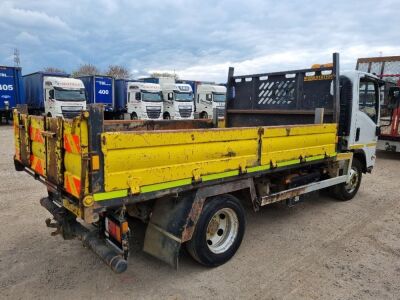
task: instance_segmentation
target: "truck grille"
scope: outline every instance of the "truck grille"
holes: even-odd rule
[[[74,111],[62,110],[62,113],[64,118],[71,119],[77,116],[82,112],[80,111]]]
[[[179,109],[179,113],[182,118],[189,118],[191,116],[192,110],[193,109]]]
[[[147,109],[146,112],[147,110],[147,115],[149,119],[158,119],[160,117],[161,113],[161,109],[157,108],[157,109],[152,108],[154,109]]]
[[[218,108],[216,109],[217,113],[217,116],[220,117],[224,117],[225,113],[225,109],[223,108]]]

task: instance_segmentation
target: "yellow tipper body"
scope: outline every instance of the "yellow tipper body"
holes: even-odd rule
[[[152,132],[111,132],[102,134],[102,149],[104,156],[104,183],[106,192],[125,189],[130,189],[132,193],[139,193],[151,189],[151,185],[168,183],[189,184],[193,181],[204,181],[238,175],[238,174],[264,170],[274,167],[286,166],[304,161],[319,159],[336,156],[336,124],[323,124],[321,125],[309,125],[274,127],[233,128],[218,129]]]
[[[98,137],[101,141],[101,150],[103,157],[100,161],[98,155],[90,156],[89,125],[88,119],[82,116],[69,121],[58,118],[47,118],[14,113],[16,153],[15,159],[26,167],[52,184],[56,185],[74,198],[81,199],[88,195],[92,195],[95,201],[100,201],[135,194],[157,191],[180,186],[189,185],[195,182],[202,182],[237,176],[241,174],[263,171],[270,169],[299,164],[308,161],[336,156],[336,124],[319,124],[263,127],[196,129],[102,132]],[[90,189],[89,172],[101,172],[103,177],[102,192],[92,193]]]

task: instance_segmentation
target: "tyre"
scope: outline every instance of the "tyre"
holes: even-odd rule
[[[208,119],[208,115],[207,112],[203,112],[200,114],[200,118],[203,119]]]
[[[352,199],[357,193],[361,183],[362,177],[362,165],[359,160],[355,159],[353,159],[352,166],[350,172],[350,177],[348,182],[340,184],[336,186],[335,186],[333,190],[335,198],[342,201],[347,201]]]
[[[134,111],[131,115],[131,120],[138,120],[138,117],[136,113]]]
[[[200,263],[208,267],[216,267],[225,263],[231,259],[238,249],[241,243],[245,229],[245,218],[243,206],[237,198],[231,195],[225,194],[208,199],[205,204],[201,213],[191,240],[187,242],[186,246],[188,251],[193,258]]]
[[[163,119],[168,120],[172,119],[171,118],[169,113],[165,113],[163,117]]]

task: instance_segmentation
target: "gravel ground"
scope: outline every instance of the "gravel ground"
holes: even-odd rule
[[[180,269],[176,271],[140,250],[140,242],[132,241],[132,251],[127,272],[116,275],[78,241],[63,241],[60,236],[51,237],[43,221],[50,215],[39,205],[39,199],[47,194],[44,186],[23,172],[15,172],[12,161],[13,149],[12,126],[0,126],[0,298],[24,299],[29,298],[108,298],[155,298],[178,299],[201,298],[304,299],[400,299],[400,155],[384,153],[379,153],[376,167],[371,175],[364,176],[362,185],[357,196],[350,202],[338,202],[326,196],[313,195],[305,202],[290,208],[278,204],[261,209],[257,214],[247,209],[248,224],[243,242],[235,257],[229,263],[214,269],[207,269],[195,263],[186,253],[182,254]],[[140,225],[136,230],[140,236]]]

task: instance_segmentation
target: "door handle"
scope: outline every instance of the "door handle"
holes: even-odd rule
[[[355,140],[356,142],[359,141],[360,135],[360,130],[359,126],[356,130],[356,135]]]

